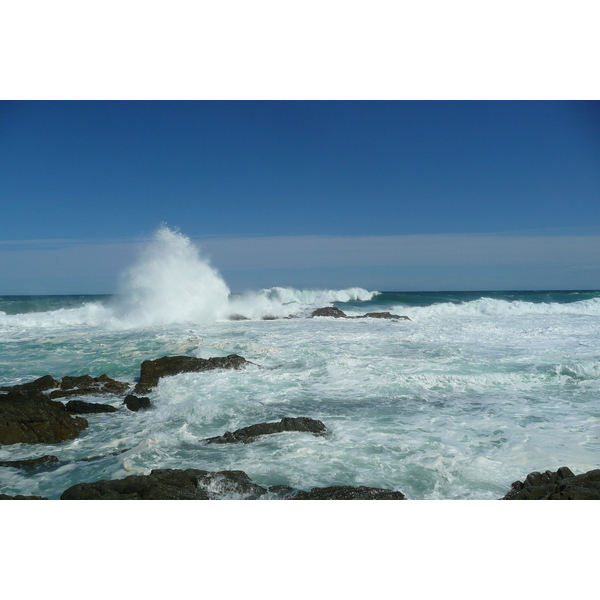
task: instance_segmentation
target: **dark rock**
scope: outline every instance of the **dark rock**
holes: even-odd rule
[[[296,493],[285,498],[292,500],[404,500],[405,496],[401,492],[384,489],[361,486],[357,487],[349,486],[332,486],[321,488],[312,488],[309,492],[303,491]]]
[[[310,432],[316,435],[322,435],[327,433],[327,428],[321,421],[305,417],[297,417],[295,418],[283,418],[280,422],[262,423],[253,425],[231,432],[227,432],[223,435],[206,439],[205,442],[210,443],[247,443],[255,441],[256,438],[260,436],[288,431]]]
[[[0,391],[21,391],[25,393],[36,393],[59,387],[59,382],[53,379],[51,375],[46,375],[31,382],[9,387],[1,387]]]
[[[343,318],[347,318],[347,315],[343,311],[336,307],[326,307],[320,308],[312,312],[311,317],[326,317]]]
[[[371,312],[356,318],[372,318],[391,319],[410,320],[410,318],[406,316],[396,315],[389,312]]]
[[[66,409],[70,412],[78,414],[104,413],[111,412],[115,412],[119,409],[111,405],[96,403],[92,403],[79,400],[71,400],[66,403]]]
[[[179,500],[205,500],[238,497],[245,499],[255,499],[266,493],[266,489],[252,482],[244,471],[231,471],[211,472],[195,469],[160,469],[152,471],[149,475],[132,475],[120,480],[103,480],[91,483],[81,483],[67,489],[61,496],[62,500]]]
[[[177,375],[181,373],[200,372],[217,369],[240,369],[246,365],[254,364],[237,355],[233,354],[225,357],[213,357],[206,359],[187,356],[167,356],[154,360],[147,360],[143,362],[141,366],[140,379],[135,388],[133,393],[146,393],[156,386],[161,377]]]
[[[150,408],[151,404],[149,397],[137,397],[134,395],[127,395],[124,400],[124,403],[127,408],[132,411],[137,411],[145,409]]]
[[[567,467],[561,467],[555,472],[550,471],[530,473],[523,482],[517,481],[511,485],[511,489],[501,500],[536,500],[540,499],[551,500],[591,500],[600,499],[600,469],[593,470],[577,476]]]
[[[48,498],[39,496],[30,496],[20,495],[12,496],[4,494],[0,494],[0,500],[48,500]]]
[[[248,317],[238,314],[233,314],[228,317],[230,321],[237,321],[250,320]]]
[[[11,461],[0,461],[0,466],[4,467],[21,468],[27,468],[36,467],[40,465],[45,465],[45,464],[58,462],[59,459],[55,456],[51,455],[44,455],[44,456],[32,459],[27,459]]]
[[[263,321],[267,321],[278,320],[278,317],[277,317],[270,315],[265,315],[267,316],[263,316],[262,319]]]
[[[94,394],[123,394],[130,386],[129,384],[115,380],[105,374],[94,378],[89,375],[77,376],[64,376],[60,384],[60,389],[53,391],[48,395],[51,399]]]
[[[0,395],[0,444],[29,443],[55,443],[74,438],[84,429],[88,426],[88,422],[80,417],[72,417],[61,402],[54,402],[41,393],[25,393],[17,391]]]

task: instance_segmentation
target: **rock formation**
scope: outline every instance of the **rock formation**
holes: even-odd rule
[[[124,403],[127,408],[132,411],[137,411],[145,409],[150,408],[151,404],[149,397],[138,397],[134,395],[127,395],[124,400]]]
[[[266,493],[267,489],[252,482],[244,471],[228,471],[212,472],[196,469],[156,469],[148,475],[132,475],[120,480],[102,480],[91,483],[81,483],[67,489],[61,496],[61,500],[205,500],[225,498],[255,499]]]
[[[156,386],[161,377],[176,375],[182,373],[199,372],[217,369],[239,369],[251,363],[240,356],[234,354],[224,357],[214,357],[207,359],[185,356],[167,356],[154,360],[146,360],[141,364],[140,379],[134,390],[134,394],[142,393],[147,393]]]
[[[80,417],[73,417],[61,402],[54,402],[41,393],[25,393],[21,391],[15,391],[0,395],[0,444],[29,443],[55,443],[74,438],[84,429],[88,426],[88,422]]]
[[[79,400],[71,400],[66,403],[66,409],[70,412],[78,414],[85,414],[100,413],[115,412],[119,409],[111,405],[96,403],[92,403]]]
[[[293,500],[405,500],[405,496],[401,492],[385,489],[360,486],[356,487],[350,486],[331,486],[322,488],[318,487],[312,488],[309,492],[303,491],[288,496],[286,499]]]
[[[600,500],[600,468],[575,476],[568,467],[561,467],[555,472],[548,470],[543,473],[537,472],[530,473],[523,482],[517,481],[512,484],[511,489],[501,500]]]
[[[327,433],[327,428],[321,421],[305,417],[297,417],[295,418],[283,418],[280,422],[262,423],[253,425],[239,429],[233,432],[227,432],[223,435],[210,438],[203,440],[208,443],[247,443],[255,441],[257,437],[287,431],[309,432],[319,436]]]

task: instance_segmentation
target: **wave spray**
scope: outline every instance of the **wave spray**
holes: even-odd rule
[[[201,256],[199,250],[188,237],[163,225],[155,233],[153,237],[142,250],[137,262],[124,273],[122,291],[125,297],[118,311],[122,320],[133,326],[151,326],[192,321],[196,323],[210,323],[224,317],[227,312],[227,303],[230,292],[226,284],[218,272],[210,266],[208,259]]]

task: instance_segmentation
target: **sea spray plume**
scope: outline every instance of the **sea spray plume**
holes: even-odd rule
[[[124,274],[123,291],[125,299],[119,310],[122,320],[133,326],[148,326],[187,322],[202,323],[213,322],[223,317],[227,310],[227,301],[230,291],[218,272],[210,266],[208,260],[201,257],[198,249],[188,237],[163,225],[156,232],[151,240],[144,246],[136,263]]]

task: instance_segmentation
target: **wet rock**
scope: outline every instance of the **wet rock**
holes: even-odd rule
[[[356,318],[376,318],[385,319],[406,320],[410,320],[410,318],[406,316],[396,315],[389,312],[371,312]]]
[[[39,496],[30,496],[20,495],[12,496],[4,494],[0,494],[0,500],[48,500],[48,498]]]
[[[327,433],[327,428],[321,421],[305,417],[297,417],[295,418],[284,418],[278,422],[256,424],[231,432],[227,432],[223,435],[210,438],[203,440],[208,443],[247,443],[255,441],[257,437],[287,431],[309,432],[319,436]]]
[[[25,468],[30,468],[48,464],[58,462],[58,457],[51,455],[45,455],[40,457],[31,459],[27,459],[11,461],[0,461],[0,467]]]
[[[92,403],[79,400],[71,400],[66,403],[66,409],[70,412],[78,414],[85,414],[100,413],[115,412],[119,409],[111,405],[96,403]]]
[[[51,399],[94,394],[121,394],[128,390],[130,386],[129,384],[112,379],[108,375],[104,374],[98,377],[91,377],[90,375],[76,376],[64,376],[60,384],[60,389],[53,391],[48,395]]]
[[[124,400],[124,403],[127,408],[132,411],[137,411],[145,409],[150,408],[151,404],[149,397],[138,397],[134,395],[127,395]]]
[[[252,482],[244,471],[229,471],[211,472],[195,469],[156,469],[148,475],[132,475],[120,480],[103,480],[91,483],[81,483],[67,489],[61,496],[62,500],[204,500],[230,498],[255,499],[266,493],[266,489]]]
[[[0,395],[0,444],[29,443],[56,443],[77,437],[80,432],[88,426],[88,422],[80,417],[73,417],[61,402],[54,402],[41,393],[24,393],[20,391]]]
[[[237,314],[233,314],[229,316],[228,319],[232,321],[237,321],[250,320],[249,318],[243,315]]]
[[[187,356],[167,356],[154,360],[147,360],[143,362],[141,366],[140,379],[134,389],[134,394],[141,393],[146,393],[156,386],[161,377],[177,375],[181,373],[200,372],[217,369],[240,369],[245,366],[252,363],[237,355],[233,354],[225,357],[213,357],[206,359]]]
[[[340,309],[336,307],[325,307],[317,309],[312,312],[311,317],[326,317],[343,318],[347,318],[347,315]]]
[[[285,498],[292,500],[405,500],[405,495],[398,491],[361,486],[357,487],[351,486],[332,486],[321,488],[312,488],[309,492],[303,491],[296,493]]]
[[[46,375],[31,382],[9,387],[0,387],[0,391],[21,391],[25,393],[36,393],[45,391],[59,387],[60,383],[51,376],[50,375]]]
[[[501,500],[595,500],[600,499],[600,469],[593,470],[577,476],[567,467],[561,467],[555,472],[548,470],[543,473],[537,472],[530,473],[523,482],[517,481],[511,485],[511,489]]]

